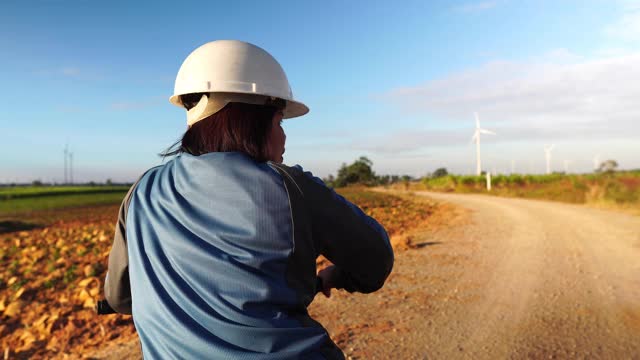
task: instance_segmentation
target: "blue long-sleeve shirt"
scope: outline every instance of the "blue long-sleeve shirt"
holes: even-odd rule
[[[134,186],[123,203],[105,285],[105,294],[111,306],[120,312],[132,313],[145,358],[158,359],[232,358],[237,359],[331,359],[344,357],[322,326],[309,317],[306,309],[316,293],[316,259],[321,253],[337,266],[336,284],[349,291],[371,292],[381,287],[392,268],[393,254],[386,232],[377,222],[300,168],[271,163],[258,163],[242,153],[212,153],[199,156],[181,155],[161,166],[149,170]]]

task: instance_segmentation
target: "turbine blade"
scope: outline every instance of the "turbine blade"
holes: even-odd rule
[[[479,131],[480,133],[485,134],[496,135],[496,133],[485,129],[479,129]]]
[[[479,117],[477,112],[474,112],[476,123],[476,128],[478,129],[480,128]]]

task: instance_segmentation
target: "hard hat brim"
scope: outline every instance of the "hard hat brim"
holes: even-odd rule
[[[284,112],[283,118],[286,119],[298,117],[305,115],[309,112],[309,108],[304,104],[300,102],[293,100],[287,100],[287,104],[285,108],[283,114]]]
[[[303,116],[309,112],[309,108],[304,104],[295,100],[285,100],[287,104],[283,112],[284,113],[283,118],[288,119]],[[172,104],[182,108],[185,108],[180,99],[180,95],[174,95],[169,98],[169,100]],[[249,95],[255,95],[250,93],[246,93]]]

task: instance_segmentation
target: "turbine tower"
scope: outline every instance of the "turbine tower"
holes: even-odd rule
[[[549,174],[551,173],[550,165],[551,163],[551,152],[553,149],[555,145],[551,144],[553,145],[545,145],[544,149],[545,153],[546,161],[546,173]]]
[[[67,184],[68,180],[68,155],[69,153],[68,148],[68,144],[65,144],[64,153],[64,184]]]
[[[69,179],[71,184],[73,184],[73,154],[71,151],[69,154],[69,175],[70,179]]]
[[[600,154],[598,154],[594,156],[593,161],[594,167],[594,171],[597,171],[600,167]]]
[[[484,134],[497,135],[493,132],[485,129],[480,128],[480,124],[478,114],[477,112],[474,113],[476,122],[476,129],[472,138],[473,142],[475,139],[476,145],[476,173],[478,176],[481,175],[481,165],[480,144],[480,134]]]

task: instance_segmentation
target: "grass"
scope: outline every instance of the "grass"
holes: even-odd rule
[[[613,173],[577,174],[523,175],[519,174],[507,175],[497,175],[492,178],[492,189],[489,193],[486,189],[486,178],[482,176],[464,176],[450,175],[438,178],[426,178],[421,181],[420,186],[426,189],[436,191],[466,193],[488,193],[493,195],[551,200],[579,204],[609,205],[636,208],[640,208],[640,171],[621,171]]]
[[[352,186],[335,189],[338,193],[361,208],[367,215],[371,216],[384,226],[389,236],[397,235],[423,222],[430,216],[432,209],[423,203],[412,201],[408,198],[384,193],[370,191],[366,187],[360,186]]]
[[[93,205],[116,204],[122,201],[128,189],[122,189],[117,191],[113,190],[105,192],[91,192],[59,193],[55,195],[44,195],[4,199],[0,200],[0,216],[17,215],[34,211],[49,210]]]
[[[17,186],[15,187],[0,187],[0,200],[7,200],[11,199],[62,195],[83,194],[116,193],[119,193],[128,191],[129,186]]]
[[[383,207],[388,206],[390,199],[393,199],[393,197],[389,195],[368,191],[365,187],[359,186],[354,186],[350,187],[345,187],[337,189],[338,194],[346,198],[353,203],[357,204],[364,209],[372,207]]]

